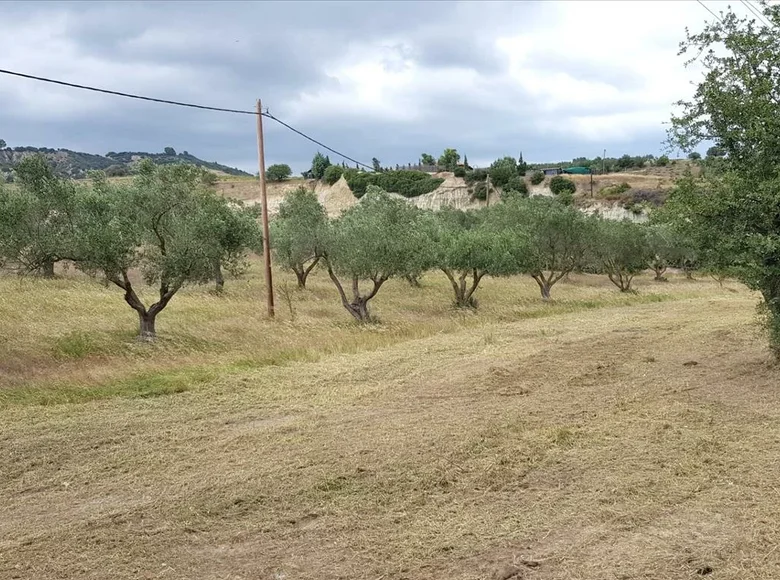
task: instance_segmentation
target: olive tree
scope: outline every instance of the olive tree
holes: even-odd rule
[[[358,204],[345,211],[341,216],[330,223],[323,255],[329,276],[337,290],[344,308],[359,322],[367,322],[372,320],[368,304],[376,295],[386,281],[392,277],[401,277],[420,270],[420,265],[429,260],[427,227],[422,227],[424,212],[403,200],[391,197],[378,187],[370,185]],[[368,290],[361,289],[361,281],[371,282]]]
[[[319,202],[315,193],[302,186],[288,194],[280,205],[277,214],[271,223],[271,234],[272,246],[277,262],[295,273],[299,289],[305,288],[307,279],[322,257],[324,236],[327,223],[327,216],[324,208]]]
[[[539,287],[543,300],[549,300],[551,296],[551,288],[582,263],[587,245],[589,223],[580,211],[549,198],[536,197],[527,199],[510,200],[492,208],[491,219],[496,226],[527,235],[527,253],[522,257],[521,271],[530,274]]]
[[[522,242],[524,234],[493,226],[489,218],[490,214],[489,210],[464,211],[450,208],[443,208],[436,217],[436,226],[433,233],[432,248],[435,265],[441,269],[448,279],[454,292],[454,306],[461,308],[477,308],[477,302],[474,295],[485,275],[499,276],[521,272],[521,260],[525,255],[527,250]]]
[[[708,24],[698,33],[689,33],[681,46],[681,54],[692,52],[706,70],[691,100],[680,102],[681,112],[673,117],[669,136],[671,144],[689,152],[702,142],[714,142],[724,153],[722,173],[702,183],[689,178],[683,180],[669,198],[670,212],[680,228],[691,235],[704,255],[710,251],[729,256],[734,275],[741,281],[762,294],[770,333],[770,345],[775,355],[780,358],[780,150],[780,37],[780,6],[762,3],[760,9],[766,24],[740,17],[729,7],[718,21]]]
[[[623,292],[631,292],[631,285],[634,277],[646,268],[650,251],[647,241],[646,228],[629,220],[618,221],[598,218],[590,218],[595,221],[589,241],[589,249],[597,269],[606,273],[610,281]]]
[[[666,281],[664,275],[669,265],[676,262],[678,256],[677,245],[677,237],[674,231],[668,224],[658,223],[647,226],[646,239],[648,254],[648,266],[655,272],[655,281]]]
[[[235,276],[243,274],[249,265],[246,259],[248,249],[259,254],[263,248],[262,231],[258,223],[259,206],[245,206],[241,201],[222,197],[211,191],[204,191],[201,202],[203,206],[202,211],[197,214],[200,219],[197,225],[201,235],[212,242],[209,246],[213,268],[213,277],[216,292],[221,293],[224,288],[224,280],[223,269]]]
[[[292,174],[292,170],[288,164],[271,164],[266,170],[266,180],[273,182],[281,182],[290,178]]]
[[[207,233],[216,229],[212,224],[223,217],[216,196],[204,183],[204,170],[188,165],[173,165],[157,166],[145,159],[139,166],[138,173],[130,185],[111,184],[100,174],[93,176],[92,187],[80,194],[75,213],[75,234],[69,253],[79,269],[91,274],[100,274],[123,291],[124,301],[138,314],[141,340],[154,340],[156,336],[156,319],[182,287],[189,284],[205,283],[214,279],[214,257],[224,260],[229,252],[219,239]],[[137,270],[146,284],[157,286],[157,298],[149,305],[142,299],[133,274]]]
[[[4,251],[7,261],[22,273],[39,272],[45,277],[54,277],[54,264],[68,257],[67,241],[72,235],[73,216],[77,187],[71,180],[57,177],[44,156],[38,154],[24,158],[16,167],[16,191],[5,190],[3,211],[6,215],[1,223]]]

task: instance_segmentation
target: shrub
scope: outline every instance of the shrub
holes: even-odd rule
[[[696,161],[701,159],[701,154],[695,151],[688,154],[688,159],[691,160]]]
[[[572,191],[565,190],[556,196],[557,201],[566,206],[570,206],[573,205],[574,200]]]
[[[333,185],[340,179],[344,172],[344,169],[339,165],[331,165],[325,170],[323,178],[325,182],[329,185]]]
[[[457,167],[454,172],[455,177],[464,178],[466,175],[466,169],[463,167]]]
[[[105,173],[107,177],[117,177],[126,176],[130,174],[128,167],[124,165],[115,164],[110,166],[105,169]]]
[[[265,172],[267,180],[273,182],[281,182],[291,177],[292,171],[289,165],[285,164],[273,164],[268,167]]]
[[[404,170],[390,170],[380,173],[370,173],[347,170],[344,175],[351,190],[358,199],[364,195],[369,185],[374,185],[387,192],[395,193],[409,198],[414,197],[432,192],[442,184],[444,180],[440,178],[435,178],[425,172]]]
[[[216,174],[212,172],[208,171],[203,171],[201,178],[204,184],[208,186],[214,186],[217,184],[218,178]]]
[[[631,189],[631,187],[628,183],[624,182],[619,184],[603,187],[599,192],[599,196],[609,199],[621,198],[623,194]]]
[[[522,197],[526,197],[528,194],[528,189],[527,185],[523,179],[519,176],[513,176],[507,183],[503,188],[503,190],[508,191],[513,191],[517,193]]]
[[[487,199],[487,185],[484,181],[482,182],[477,182],[472,190],[472,199],[484,200],[483,201]]]
[[[485,182],[487,177],[488,173],[486,169],[476,169],[465,174],[465,180],[468,185],[472,185],[477,182]]]
[[[666,155],[660,155],[662,156],[658,157],[655,164],[660,167],[664,167],[668,165],[670,161],[668,156]]]
[[[559,195],[565,192],[569,192],[573,195],[576,190],[576,184],[572,180],[562,176],[554,176],[550,181],[550,189],[554,195]]]
[[[633,190],[632,193],[633,200],[635,203],[652,205],[657,207],[663,205],[667,195],[662,191],[658,190],[640,189],[638,190]]]
[[[543,172],[537,170],[532,173],[530,179],[532,185],[537,185],[541,184],[544,180],[545,176]]]

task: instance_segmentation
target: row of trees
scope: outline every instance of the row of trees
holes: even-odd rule
[[[103,173],[93,173],[89,184],[78,184],[71,180],[57,177],[44,156],[33,156],[23,160],[16,168],[17,180],[15,189],[0,189],[0,264],[25,272],[37,271],[53,276],[55,263],[66,260],[82,271],[122,290],[124,300],[139,318],[140,336],[145,339],[154,339],[156,318],[181,288],[188,284],[213,281],[220,290],[223,284],[222,269],[238,274],[246,268],[248,251],[261,251],[262,239],[254,210],[215,194],[208,171],[189,165],[156,165],[150,159],[141,162],[132,183],[112,184]],[[157,286],[157,297],[150,305],[142,301],[130,272],[139,270],[145,283]]]
[[[677,265],[691,270],[697,259],[694,248],[668,224],[649,226],[590,217],[571,207],[547,198],[516,198],[489,208],[467,211],[445,208],[437,212],[423,210],[391,196],[375,186],[370,186],[362,202],[331,221],[312,192],[300,187],[286,198],[272,224],[272,246],[278,263],[294,271],[300,288],[305,287],[308,276],[318,264],[323,264],[349,313],[359,321],[370,321],[369,303],[388,279],[395,277],[416,280],[422,273],[434,269],[442,270],[452,285],[455,306],[477,307],[475,295],[484,276],[530,275],[538,285],[543,299],[550,299],[553,286],[572,271],[585,271],[605,274],[623,292],[631,291],[634,276],[651,267],[660,281],[668,265]]]

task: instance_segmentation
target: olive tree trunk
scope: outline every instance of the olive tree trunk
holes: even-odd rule
[[[654,280],[662,282],[667,280],[663,275],[667,269],[667,265],[661,262],[654,261],[650,264],[655,274]]]
[[[214,264],[215,291],[218,293],[222,293],[224,289],[224,284],[225,282],[221,266],[221,261],[217,259]]]
[[[557,273],[551,271],[547,274],[542,271],[538,271],[531,274],[532,277],[536,282],[540,289],[542,300],[547,301],[551,299],[551,290],[552,286],[563,278],[572,269],[568,269]]]
[[[449,280],[453,289],[455,296],[455,306],[459,308],[477,308],[477,303],[473,296],[478,287],[481,280],[485,272],[480,272],[476,269],[457,272],[447,269],[441,268]],[[467,281],[471,275],[471,282]]]
[[[621,292],[629,292],[631,289],[631,285],[634,275],[624,272],[620,270],[616,270],[618,271],[608,273],[608,277],[612,283],[618,287]]]
[[[146,342],[153,342],[156,338],[156,330],[155,326],[156,318],[156,314],[152,315],[148,313],[139,313],[139,320],[140,324],[139,339]]]
[[[39,271],[41,276],[47,279],[51,279],[55,277],[55,271],[54,269],[55,265],[55,261],[45,261],[41,266]]]
[[[295,264],[292,268],[296,276],[297,282],[298,289],[305,289],[308,277],[311,272],[318,263],[321,257],[316,256],[307,267],[305,263]]]
[[[770,279],[765,282],[760,290],[763,297],[766,309],[766,321],[768,329],[770,349],[775,358],[780,362],[780,277]]]
[[[120,277],[116,275],[109,276],[109,280],[124,291],[124,300],[139,316],[139,340],[146,342],[153,342],[156,338],[156,316],[164,309],[181,286],[181,283],[171,284],[167,280],[160,281],[159,300],[147,308],[137,295],[129,279],[127,272],[123,271]]]
[[[374,275],[371,279],[373,286],[371,290],[368,294],[362,294],[359,287],[359,279],[356,277],[352,277],[352,300],[348,298],[343,286],[328,263],[328,273],[330,278],[336,287],[344,307],[358,322],[362,323],[371,322],[372,318],[368,306],[369,301],[375,296],[381,287],[387,280],[388,276],[378,274]]]
[[[408,282],[411,287],[417,288],[421,287],[420,281],[419,280],[419,276],[410,274],[404,276],[405,280]]]

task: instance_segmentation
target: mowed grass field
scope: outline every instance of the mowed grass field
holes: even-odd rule
[[[553,288],[554,304],[542,304],[532,279],[486,279],[478,293],[480,308],[476,313],[454,311],[444,275],[427,274],[419,290],[391,280],[373,302],[382,324],[360,327],[352,322],[324,274],[315,274],[307,291],[291,293],[291,309],[277,293],[277,320],[267,321],[259,266],[244,280],[228,280],[223,297],[197,287],[182,292],[158,318],[159,342],[153,346],[134,343],[137,320],[118,291],[69,271],[54,281],[0,277],[0,578],[49,579],[502,579],[780,579],[780,369],[773,365],[756,322],[757,296],[738,285],[672,276],[667,284],[640,277],[636,294],[622,295],[603,277],[577,275]],[[277,271],[276,282],[293,288],[293,277]]]

